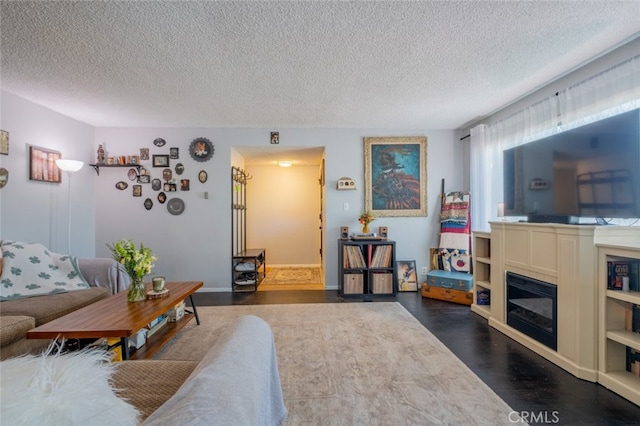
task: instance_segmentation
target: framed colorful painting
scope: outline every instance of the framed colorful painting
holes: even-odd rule
[[[396,217],[427,216],[427,137],[364,137],[365,168],[365,211],[371,211],[375,217]]]
[[[61,177],[62,173],[54,161],[61,159],[61,152],[34,146],[30,146],[29,165],[30,174],[29,175],[30,180],[57,183],[61,183]]]
[[[414,292],[418,291],[418,282],[416,268],[416,262],[413,260],[405,261],[399,260],[401,261],[396,261],[396,265],[398,284],[398,291],[402,292],[406,291],[410,291]]]

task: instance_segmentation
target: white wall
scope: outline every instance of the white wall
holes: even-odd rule
[[[246,168],[252,177],[247,186],[247,239],[248,248],[267,248],[267,263],[271,265],[290,265],[297,264],[320,265],[320,223],[319,219],[320,203],[319,166],[294,166],[285,168],[274,165],[257,166],[253,165]]]
[[[130,188],[119,192],[114,186],[118,180],[127,181],[125,169],[104,169],[96,180],[96,253],[108,256],[105,244],[124,237],[149,245],[159,257],[154,273],[165,275],[170,280],[203,280],[208,290],[229,290],[231,277],[231,245],[230,172],[231,164],[241,162],[232,146],[260,146],[268,144],[269,129],[98,128],[94,145],[104,143],[110,155],[132,155],[144,146],[150,148],[152,154],[168,153],[170,147],[180,147],[181,162],[185,165],[185,176],[191,178],[191,192],[174,194],[185,200],[186,210],[180,217],[171,215],[155,201],[156,194],[145,184],[142,198],[132,198]],[[280,129],[280,141],[294,140],[299,147],[325,146],[326,168],[326,282],[328,288],[338,288],[337,241],[341,224],[357,228],[357,218],[364,206],[363,136],[409,136],[424,135],[428,137],[428,203],[429,217],[381,219],[373,223],[374,227],[388,225],[391,238],[397,241],[398,258],[415,259],[418,267],[429,264],[428,250],[438,244],[440,180],[446,179],[446,190],[462,189],[462,158],[461,145],[454,137],[454,132],[446,130],[384,131],[377,129]],[[215,154],[212,160],[198,164],[187,155],[188,144],[196,137],[208,137],[215,145]],[[339,191],[335,189],[337,179],[344,176],[354,177],[358,184],[357,191]],[[197,181],[197,172],[205,169],[210,177],[204,185]],[[150,195],[156,204],[149,212],[144,209],[143,200]],[[168,142],[164,148],[156,148],[151,142],[161,136]],[[161,170],[149,168],[154,178]],[[345,202],[351,206],[349,211],[342,210]],[[209,200],[204,199],[204,191],[209,191]]]
[[[0,239],[42,243],[55,252],[67,253],[67,230],[68,176],[63,174],[61,184],[29,180],[29,145],[60,151],[63,158],[89,162],[95,153],[93,127],[69,118],[6,92],[1,92],[0,128],[10,133],[10,144],[9,155],[0,155],[0,165],[9,171],[9,182],[0,192]],[[81,257],[93,257],[95,252],[94,171],[86,165],[71,179],[71,253]]]

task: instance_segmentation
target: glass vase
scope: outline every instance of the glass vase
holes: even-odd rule
[[[131,285],[130,285],[127,298],[128,302],[137,302],[146,300],[146,289],[143,278],[136,278],[132,280]]]
[[[369,225],[367,224],[363,224],[362,227],[362,233],[364,234],[368,234],[370,233],[369,229]]]

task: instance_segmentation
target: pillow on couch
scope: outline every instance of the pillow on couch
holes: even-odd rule
[[[81,274],[75,257],[51,252],[44,246],[38,243],[29,243],[6,241],[1,241],[0,245],[3,261],[3,268],[0,277],[0,300],[6,300],[85,289],[90,287]]]
[[[10,359],[0,362],[0,403],[2,407],[2,423],[16,425],[24,424],[89,425],[137,425],[137,410],[131,405],[117,397],[109,382],[116,364],[108,362],[113,354],[107,351],[89,350],[69,353],[64,355],[47,353],[43,355],[29,355]]]

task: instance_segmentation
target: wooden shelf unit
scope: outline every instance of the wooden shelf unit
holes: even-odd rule
[[[488,319],[491,315],[491,307],[490,303],[491,291],[491,232],[485,232],[475,231],[472,238],[473,244],[472,250],[473,266],[473,304],[470,306],[472,311]],[[489,292],[489,304],[478,304],[478,292]]]
[[[395,297],[397,293],[397,272],[395,266],[395,242],[390,240],[339,240],[339,287],[340,295],[346,297],[359,297],[369,301],[374,297],[387,296]]]
[[[598,248],[598,271],[599,303],[598,382],[604,386],[636,404],[640,405],[640,377],[626,370],[627,347],[640,352],[640,333],[625,329],[625,314],[634,305],[640,305],[640,291],[631,291],[609,290],[607,285],[608,281],[608,273],[607,262],[611,260],[619,260],[640,261],[640,247],[631,247],[600,244]]]

